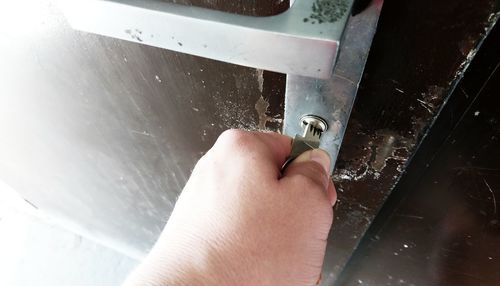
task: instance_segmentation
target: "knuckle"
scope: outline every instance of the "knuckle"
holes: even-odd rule
[[[224,131],[223,131],[221,135],[220,134],[220,138],[227,139],[233,139],[238,137],[245,133],[245,131],[244,130],[232,129],[228,129]]]
[[[238,150],[241,149],[246,149],[251,146],[254,139],[251,133],[247,131],[234,129],[230,129],[223,132],[219,137],[217,141],[217,145],[221,145],[225,148],[229,148]]]
[[[209,166],[211,161],[210,156],[211,155],[209,151],[208,153],[204,154],[197,162],[195,166],[195,170],[196,170],[208,167]]]
[[[233,144],[239,142],[243,140],[247,140],[248,136],[248,132],[247,132],[243,130],[231,129],[227,129],[229,130],[226,130],[219,136],[219,140],[223,142]]]

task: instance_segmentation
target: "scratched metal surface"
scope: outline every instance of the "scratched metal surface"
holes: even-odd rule
[[[285,76],[208,60],[132,43],[75,31],[70,28],[53,1],[31,1],[20,3],[11,1],[0,3],[0,25],[9,28],[0,30],[0,131],[0,178],[19,192],[36,207],[73,229],[132,256],[141,256],[151,247],[168,218],[176,199],[196,162],[208,149],[223,130],[230,128],[264,129],[279,130],[281,125]],[[256,3],[240,3],[238,7],[257,11]]]
[[[500,185],[500,99],[500,28],[497,24],[481,48],[464,77],[457,87],[412,161],[406,173],[396,187],[394,193],[375,220],[356,253],[344,271],[338,285],[420,285],[432,286],[453,285],[457,286],[500,285]]]
[[[498,8],[495,1],[483,1],[479,4],[468,1],[385,1],[378,27],[358,94],[340,152],[334,177],[339,195],[339,202],[335,210],[335,219],[328,246],[326,260],[332,266],[332,276],[325,279],[334,282],[344,265],[335,261],[347,261],[405,170],[410,159],[421,142],[441,108],[477,51],[479,44],[496,21]]]

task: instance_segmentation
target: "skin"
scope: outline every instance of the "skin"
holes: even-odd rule
[[[281,167],[291,150],[291,138],[275,133],[267,133],[236,130],[228,130],[220,136],[213,147],[200,159],[179,198],[172,214],[155,246],[143,262],[126,281],[124,286],[205,285],[289,285],[293,286],[316,285],[319,279],[325,253],[327,238],[333,219],[332,207],[336,199],[336,193],[328,172],[330,159],[326,152],[318,149],[303,153],[291,163],[281,175]]]

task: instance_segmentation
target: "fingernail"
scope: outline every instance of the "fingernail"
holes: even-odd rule
[[[318,163],[323,167],[327,174],[329,173],[330,163],[330,158],[327,152],[321,149],[312,149],[314,150],[310,150],[303,153],[294,160],[298,162],[313,161]]]
[[[329,154],[325,151],[321,149],[314,149],[313,151],[312,149],[310,156],[310,160],[314,161],[320,164],[324,169],[327,174],[329,173],[330,165],[330,158]]]

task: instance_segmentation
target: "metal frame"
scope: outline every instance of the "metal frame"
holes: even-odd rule
[[[297,75],[287,75],[285,106],[285,113],[283,133],[291,135],[303,133],[299,118],[307,114],[313,114],[321,117],[327,121],[329,127],[322,135],[319,147],[329,152],[332,157],[331,166],[331,172],[333,172],[336,160],[354,102],[376,28],[383,1],[373,1],[374,3],[361,13],[349,19],[343,39],[333,77],[327,80],[310,78]]]
[[[61,0],[60,5],[72,27],[76,29],[172,50],[235,64],[284,73],[325,79],[331,77],[337,54],[339,44],[353,0],[338,0],[342,5],[338,9],[331,5],[332,1],[316,0],[296,0],[288,10],[278,15],[262,17],[244,16],[208,9],[152,0],[122,0],[118,1],[100,0]]]

